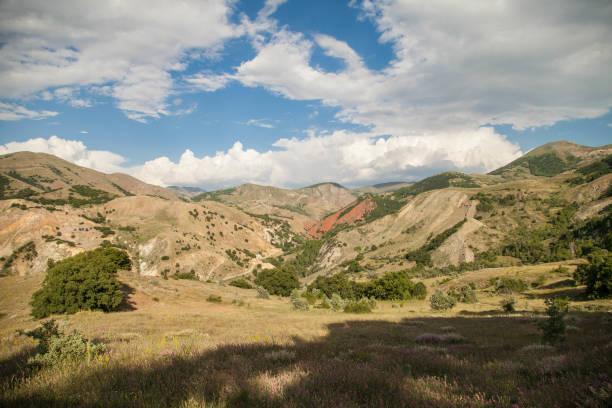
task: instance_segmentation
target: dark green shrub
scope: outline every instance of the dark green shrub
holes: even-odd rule
[[[539,323],[539,327],[542,332],[542,343],[548,343],[552,345],[564,342],[566,338],[565,339],[566,326],[564,318],[568,311],[569,303],[566,299],[558,298],[553,299],[549,298],[545,300],[546,307],[546,313],[549,317],[545,320]]]
[[[598,298],[609,297],[612,293],[612,253],[604,250],[595,250],[588,256],[589,264],[583,265],[579,265],[574,274],[574,279],[579,283],[587,286],[587,293],[590,298]]]
[[[512,296],[507,296],[502,299],[501,303],[502,309],[505,313],[513,313],[517,310],[515,310],[516,299]]]
[[[497,293],[521,293],[527,289],[527,284],[521,279],[516,279],[505,276],[491,279],[490,283],[494,286]]]
[[[126,252],[115,248],[99,248],[72,256],[56,263],[48,269],[41,289],[34,293],[31,303],[32,307],[32,315],[38,319],[52,314],[65,313],[75,313],[80,310],[99,310],[107,312],[117,310],[123,299],[123,294],[120,283],[115,279],[117,270],[131,268],[131,262]]]
[[[301,296],[307,301],[309,305],[314,305],[316,304],[318,299],[317,295],[313,292],[309,291],[305,291]]]
[[[196,272],[192,270],[191,272],[176,272],[175,274],[171,275],[172,278],[176,280],[180,279],[187,280],[199,280],[199,277],[194,273]]]
[[[232,281],[228,284],[231,286],[237,287],[243,289],[252,289],[253,286],[247,281],[244,279],[239,279]]]
[[[211,295],[213,294],[209,295],[206,301],[214,303],[221,303],[222,301],[222,300],[221,296]]]
[[[430,297],[430,305],[433,310],[447,310],[452,309],[456,305],[456,301],[453,297],[446,294],[438,289]]]
[[[259,272],[255,280],[256,284],[261,286],[267,290],[270,294],[284,296],[289,296],[292,290],[300,287],[298,278],[295,273],[283,267],[272,270],[264,270]]]
[[[417,282],[412,289],[412,296],[416,299],[422,300],[426,298],[427,293],[427,289],[425,285],[421,282]]]

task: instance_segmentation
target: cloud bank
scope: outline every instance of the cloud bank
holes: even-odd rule
[[[192,151],[186,149],[176,163],[166,157],[160,157],[146,162],[141,166],[123,167],[126,158],[111,152],[90,150],[80,141],[65,140],[54,135],[48,139],[38,138],[19,143],[13,142],[0,146],[0,155],[23,150],[53,154],[73,163],[105,172],[125,172],[149,183],[165,186],[172,185],[190,185],[213,189],[237,185],[245,182],[286,187],[298,187],[322,181],[334,181],[350,185],[360,185],[385,180],[418,179],[429,173],[450,169],[459,169],[466,172],[486,172],[505,164],[521,154],[520,149],[488,126],[469,134],[453,133],[406,138],[394,137],[384,138],[341,131],[323,135],[312,135],[305,139],[280,139],[273,146],[277,149],[261,152],[244,147],[239,141],[226,151],[218,152],[213,156],[196,157]]]

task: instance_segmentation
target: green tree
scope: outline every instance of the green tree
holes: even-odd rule
[[[293,289],[298,289],[300,285],[299,280],[295,272],[289,267],[282,266],[282,267],[272,270],[264,270],[258,273],[255,283],[266,289],[270,294],[284,296],[289,296]]]
[[[578,283],[587,285],[587,293],[590,298],[596,298],[609,297],[612,293],[612,253],[608,251],[596,249],[588,255],[589,264],[583,265],[579,265],[574,274],[574,278]]]
[[[131,269],[131,262],[126,252],[115,248],[99,248],[94,250],[81,253],[53,264],[49,267],[41,289],[34,293],[31,302],[32,308],[32,315],[37,318],[42,318],[52,314],[67,313],[75,313],[80,310],[100,310],[106,312],[116,310],[124,299],[120,284],[116,278],[117,269]]]

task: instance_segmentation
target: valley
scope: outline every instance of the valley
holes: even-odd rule
[[[220,191],[156,187],[121,174],[108,175],[80,167],[45,154],[17,153],[0,157],[1,200],[0,205],[0,346],[2,406],[44,405],[115,406],[434,406],[605,406],[610,388],[612,304],[608,298],[611,282],[607,271],[612,241],[612,146],[593,148],[560,142],[546,145],[489,174],[442,173],[413,183],[398,183],[351,190],[331,182],[293,190],[248,184]],[[73,329],[105,350],[82,360],[35,368],[30,359],[38,350],[25,331],[37,328],[41,321],[32,317],[31,298],[72,256],[101,247],[127,253],[131,267],[115,273],[123,300],[116,311],[86,310],[51,316],[65,333]],[[562,341],[543,334],[551,309],[550,299],[561,299]],[[602,272],[596,282],[585,276],[598,267]]]

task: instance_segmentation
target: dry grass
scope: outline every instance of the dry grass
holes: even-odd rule
[[[459,304],[452,312],[432,313],[426,301],[407,302],[401,307],[393,307],[391,302],[382,302],[372,315],[349,315],[326,310],[292,311],[286,299],[257,300],[255,291],[193,281],[177,281],[123,274],[121,278],[131,289],[124,311],[113,313],[84,312],[58,318],[63,327],[76,328],[89,337],[107,344],[110,351],[93,362],[32,370],[24,364],[34,345],[28,338],[15,334],[17,328],[33,328],[39,324],[27,315],[29,298],[41,283],[41,276],[0,278],[0,406],[8,406],[254,406],[576,406],[607,406],[606,392],[612,385],[612,320],[606,312],[574,312],[571,324],[581,330],[568,333],[568,343],[552,349],[535,346],[541,338],[536,324],[543,306],[537,290],[518,297],[518,314],[503,316],[495,297],[479,290],[479,304]],[[422,346],[414,340],[426,333],[455,336],[454,341]],[[205,302],[209,295],[222,296],[222,304]],[[609,310],[610,301],[601,301],[596,304]],[[590,302],[571,302],[574,306]]]

